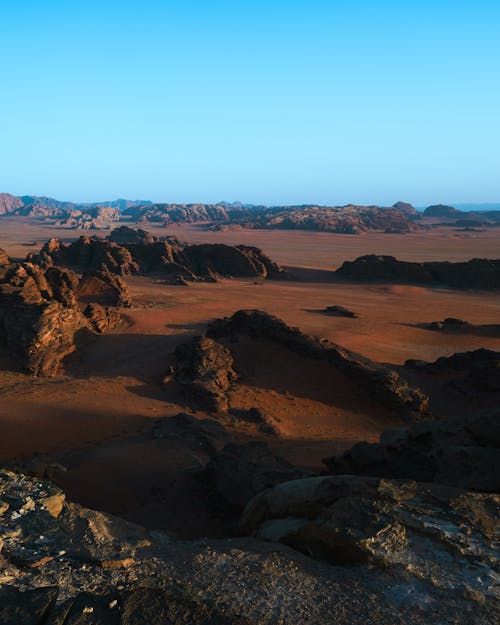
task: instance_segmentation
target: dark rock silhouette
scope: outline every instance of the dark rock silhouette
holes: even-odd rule
[[[447,205],[437,204],[439,205],[432,205],[428,207],[424,210],[424,216],[429,217],[456,217],[461,215],[461,211],[451,206]]]
[[[474,259],[462,262],[425,262],[421,263],[401,261],[392,256],[364,255],[353,261],[347,261],[334,273],[337,277],[348,280],[368,282],[380,282],[437,286],[443,286],[460,289],[473,289],[496,290],[500,289],[500,259]]]

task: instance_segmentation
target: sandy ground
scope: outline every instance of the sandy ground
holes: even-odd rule
[[[500,324],[500,297],[499,293],[465,292],[407,286],[336,284],[327,271],[364,253],[388,253],[407,260],[464,260],[474,257],[500,257],[500,228],[486,233],[457,233],[451,230],[407,235],[371,234],[355,236],[300,232],[238,231],[211,233],[200,227],[188,226],[163,230],[154,234],[176,234],[181,240],[254,244],[289,269],[298,280],[266,281],[225,280],[217,284],[199,284],[187,287],[165,285],[161,280],[135,277],[128,280],[136,306],[126,313],[128,326],[93,341],[71,357],[61,378],[39,381],[9,370],[6,357],[0,358],[0,461],[28,458],[35,453],[52,453],[71,469],[62,479],[70,496],[88,506],[104,509],[146,524],[172,528],[181,533],[187,518],[200,516],[195,496],[183,502],[184,517],[168,513],[167,499],[179,501],[188,489],[180,475],[194,458],[173,451],[151,440],[150,429],[155,419],[187,409],[180,398],[160,386],[175,345],[202,331],[209,321],[244,308],[264,309],[309,334],[325,337],[377,361],[399,365],[409,358],[433,360],[442,355],[483,347],[500,350],[500,336],[440,334],[415,326],[454,315],[476,324]],[[319,468],[323,457],[341,451],[357,440],[376,440],[384,428],[402,424],[397,417],[369,403],[323,364],[312,366],[265,346],[247,352],[242,385],[233,396],[234,407],[260,405],[282,421],[283,439],[266,438],[278,453],[292,461]],[[26,244],[56,235],[74,239],[76,232],[42,228],[37,222],[2,219],[0,223],[0,247],[16,258],[40,247]],[[320,312],[326,305],[342,304],[360,315],[359,319],[330,317]],[[194,523],[186,534],[199,534],[203,529]],[[244,430],[235,433],[245,438],[252,434]]]

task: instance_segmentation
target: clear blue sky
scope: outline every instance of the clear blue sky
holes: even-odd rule
[[[259,203],[392,203],[400,198],[421,205],[437,202],[500,201],[500,1],[486,1],[268,0],[99,1],[4,1],[0,5],[0,190],[18,194],[46,194],[62,199],[89,201],[121,197],[183,202],[239,199]]]

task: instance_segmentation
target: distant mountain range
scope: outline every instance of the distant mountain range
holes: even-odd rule
[[[44,196],[16,196],[6,193],[0,193],[0,215],[26,216],[53,220],[53,225],[74,229],[96,230],[112,228],[116,222],[126,221],[144,224],[155,223],[165,226],[184,223],[206,223],[211,230],[217,230],[238,228],[315,230],[348,234],[355,234],[370,230],[402,233],[442,224],[469,230],[474,228],[495,227],[500,226],[500,204],[459,204],[455,206],[437,204],[418,211],[410,203],[399,201],[390,207],[348,205],[342,206],[302,205],[280,206],[269,206],[223,201],[216,204],[198,203],[177,204],[167,203],[154,203],[148,200],[129,200],[125,199],[88,203],[78,203],[59,200]]]
[[[78,203],[66,201],[62,201],[52,198],[44,196],[33,196],[29,195],[21,196],[16,196],[6,193],[0,193],[0,215],[10,214],[27,215],[34,215],[39,216],[43,214],[56,216],[72,210],[82,210],[91,209],[99,207],[114,208],[122,211],[135,206],[142,206],[151,205],[152,202],[145,200],[129,200],[121,198],[117,200],[88,203]]]

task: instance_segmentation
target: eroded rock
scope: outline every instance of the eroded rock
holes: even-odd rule
[[[176,382],[181,388],[189,404],[196,408],[213,412],[227,412],[229,405],[228,392],[231,386],[237,380],[237,375],[233,368],[234,361],[230,351],[225,347],[211,338],[197,336],[189,343],[180,345],[175,349],[173,361],[168,375],[165,379],[165,383]]]

